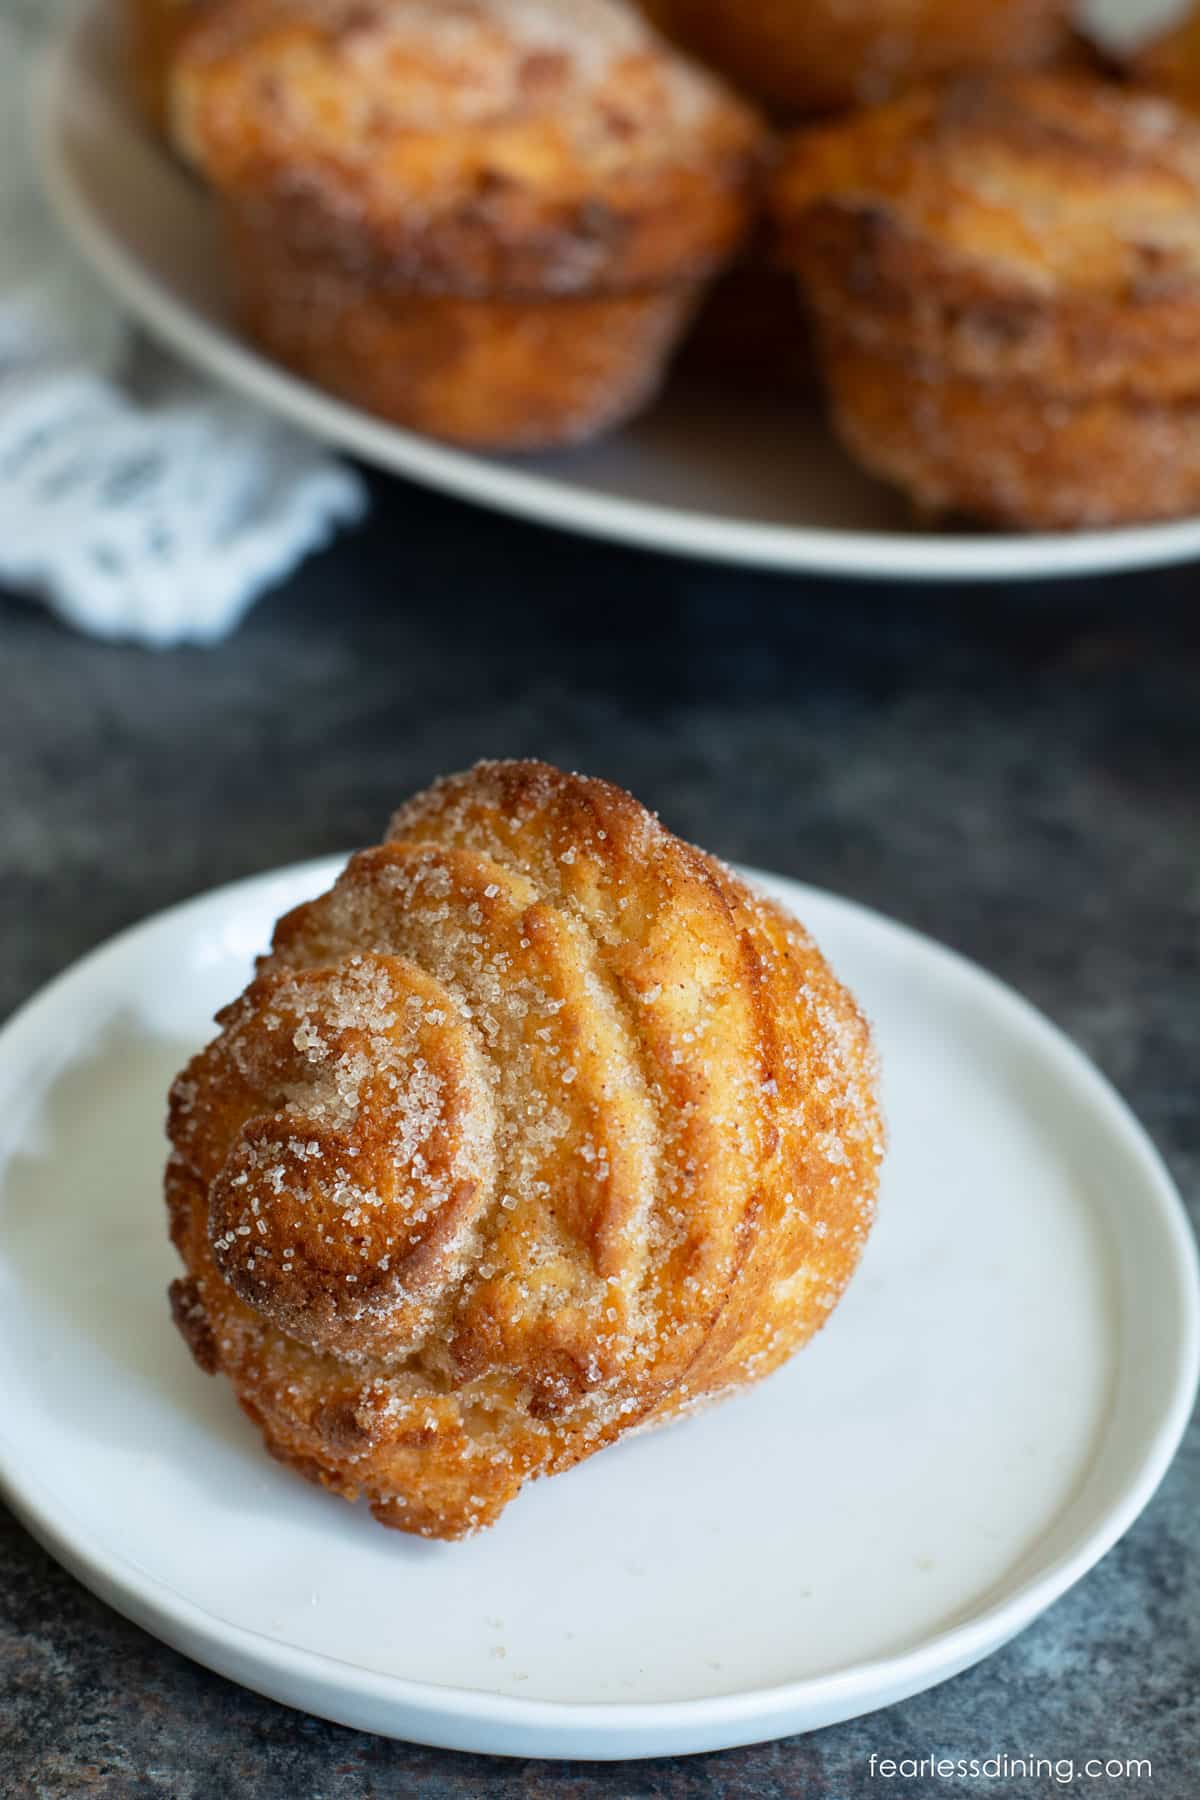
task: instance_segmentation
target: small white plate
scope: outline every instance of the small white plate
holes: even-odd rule
[[[21,1518],[62,1562],[107,1601],[185,1653],[266,1695],[358,1728],[466,1750],[600,1759],[703,1751],[810,1729],[884,1705],[957,1673],[1008,1639],[1097,1561],[1145,1505],[1175,1450],[1194,1395],[1199,1339],[1195,1249],[1167,1173],[1136,1121],[1083,1055],[1023,1001],[958,956],[869,911],[778,878],[759,878],[808,922],[877,1023],[892,1138],[878,1226],[846,1299],[816,1342],[768,1382],[689,1422],[615,1447],[565,1476],[528,1488],[492,1532],[455,1547],[408,1540],[271,1463],[225,1384],[198,1372],[169,1321],[164,1289],[175,1270],[160,1199],[164,1094],[172,1074],[209,1033],[209,1014],[240,988],[277,915],[330,883],[339,865],[326,860],[219,890],[128,931],[52,984],[0,1033],[0,1484]]]
[[[1062,576],[1175,563],[1200,555],[1200,519],[1108,531],[1030,535],[916,530],[902,501],[853,467],[812,410],[795,403],[691,389],[676,381],[651,413],[598,446],[563,454],[517,459],[469,455],[396,428],[318,391],[246,347],[231,328],[211,210],[203,191],[138,127],[125,96],[106,7],[103,3],[54,50],[38,92],[42,162],[47,188],[66,227],[100,275],[152,332],[219,379],[331,444],[434,488],[513,514],[599,537],[682,553],[787,570],[888,578],[951,580]],[[1145,10],[1160,0],[1120,0],[1121,7]]]

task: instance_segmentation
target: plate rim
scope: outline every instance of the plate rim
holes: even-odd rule
[[[95,83],[87,58],[87,43],[101,21],[105,0],[93,0],[42,52],[32,88],[35,153],[42,184],[55,215],[85,261],[149,332],[221,384],[332,447],[453,497],[531,522],[637,548],[788,573],[890,581],[980,582],[1066,578],[1172,565],[1200,557],[1200,517],[1131,526],[1055,533],[907,533],[747,521],[581,489],[565,479],[443,444],[387,423],[312,386],[197,313],[187,301],[149,272],[111,229],[75,180],[69,149],[66,97],[72,83]]]
[[[957,950],[865,904],[783,875],[745,866],[741,872],[804,909],[815,900],[936,959],[953,980],[980,988],[1088,1096],[1111,1132],[1123,1141],[1141,1170],[1140,1205],[1150,1207],[1170,1246],[1180,1324],[1170,1396],[1149,1442],[1092,1525],[1042,1571],[1022,1577],[998,1599],[982,1601],[968,1619],[936,1631],[918,1646],[814,1676],[719,1695],[660,1701],[568,1701],[537,1699],[384,1674],[321,1651],[306,1649],[223,1619],[120,1553],[89,1541],[72,1508],[26,1469],[0,1420],[0,1495],[43,1546],[86,1586],[135,1623],[221,1674],[293,1707],[297,1683],[319,1698],[311,1709],[363,1729],[384,1729],[338,1713],[341,1697],[353,1695],[390,1712],[401,1736],[446,1747],[502,1754],[604,1758],[655,1755],[728,1747],[796,1730],[795,1717],[819,1711],[827,1723],[925,1689],[985,1656],[1027,1625],[1096,1564],[1141,1514],[1167,1471],[1188,1424],[1200,1378],[1200,1258],[1182,1198],[1155,1144],[1112,1082],[1058,1026],[1014,988]],[[329,855],[255,873],[198,893],[132,924],[86,953],[35,992],[0,1027],[0,1077],[19,1043],[77,982],[92,980],[141,937],[188,928],[189,916],[238,906],[277,883],[318,891],[344,867],[345,855]],[[509,1731],[521,1747],[474,1741],[481,1731]],[[891,1697],[855,1706],[864,1693]],[[264,1675],[290,1685],[282,1692]]]

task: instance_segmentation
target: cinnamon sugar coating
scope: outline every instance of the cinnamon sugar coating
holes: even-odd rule
[[[351,273],[438,294],[526,296],[624,290],[702,278],[723,263],[742,236],[762,133],[754,114],[713,79],[671,50],[621,0],[231,0],[187,43],[174,73],[173,110],[176,142],[229,200],[258,206],[291,246],[338,261]]]
[[[655,1424],[772,1371],[825,1322],[858,1261],[872,1220],[883,1143],[869,1030],[802,927],[716,861],[677,839],[620,789],[534,763],[493,763],[440,783],[401,809],[385,844],[354,857],[332,891],[285,917],[247,992],[218,1018],[223,1029],[172,1088],[167,1193],[172,1235],[188,1272],[173,1293],[175,1316],[201,1367],[222,1370],[275,1455],[347,1498],[363,1495],[384,1524],[451,1539],[492,1523],[528,1478],[562,1471],[634,1428]]]
[[[1105,527],[1135,520],[1166,520],[1200,511],[1200,399],[1166,404],[1101,395],[1068,400],[1023,384],[971,380],[937,365],[901,362],[831,337],[823,353],[835,424],[844,443],[864,466],[900,486],[927,515],[963,514],[1013,529],[1055,531]]]
[[[663,42],[625,0],[214,0],[214,13],[178,54],[171,93],[175,143],[215,187],[224,218],[235,297],[246,333],[304,377],[407,428],[482,450],[529,450],[580,443],[620,423],[650,401],[707,282],[739,249],[760,192],[765,132],[753,111]]]
[[[965,81],[912,93],[884,107],[792,137],[773,194],[781,255],[798,275],[817,326],[835,421],[858,460],[906,488],[923,505],[1014,525],[1073,527],[1171,515],[1200,505],[1192,441],[1200,388],[1200,127],[1168,102],[1085,74],[1047,74]]]
[[[229,221],[235,290],[240,318],[247,333],[300,375],[353,404],[449,442],[481,450],[519,451],[584,442],[637,412],[652,399],[662,380],[669,356],[700,300],[701,284],[687,282],[635,292],[544,299],[434,295],[375,284],[299,256],[260,227],[252,209],[243,209]]]

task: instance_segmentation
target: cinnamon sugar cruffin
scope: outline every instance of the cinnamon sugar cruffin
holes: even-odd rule
[[[211,18],[184,43],[173,73],[174,141],[214,186],[227,219],[234,284],[246,329],[298,372],[403,424],[478,447],[532,448],[590,437],[646,402],[706,283],[736,252],[749,222],[760,171],[764,132],[754,112],[664,43],[624,0],[218,0]],[[556,301],[587,302],[591,312],[553,311]]]
[[[528,1478],[562,1471],[634,1428],[656,1424],[772,1371],[825,1322],[856,1265],[872,1220],[882,1142],[871,1040],[861,1016],[800,925],[713,859],[677,839],[620,789],[533,763],[496,763],[439,783],[401,809],[385,844],[355,856],[331,892],[284,917],[249,989],[220,1016],[221,1033],[172,1088],[167,1193],[172,1236],[188,1272],[173,1288],[174,1315],[202,1367],[222,1370],[274,1454],[348,1499],[364,1495],[383,1524],[450,1539],[492,1523]]]
[[[903,486],[921,505],[1019,526],[1074,527],[1172,515],[1200,507],[1200,127],[1166,101],[1086,75],[1047,74],[973,80],[920,91],[839,124],[795,135],[784,156],[774,197],[781,256],[797,272],[817,325],[835,422],[860,461]]]

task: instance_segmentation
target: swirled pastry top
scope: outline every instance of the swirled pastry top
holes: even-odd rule
[[[792,139],[774,191],[782,257],[800,273],[819,319],[843,342],[862,341],[874,353],[937,365],[969,380],[1029,382],[1050,405],[1056,397],[1115,394],[1141,402],[1191,399],[1200,389],[1200,128],[1164,100],[1127,91],[1096,76],[1050,74],[968,81],[908,95],[882,108]]]
[[[386,1523],[448,1537],[491,1521],[528,1476],[564,1469],[635,1425],[652,1423],[771,1371],[827,1319],[856,1263],[872,1220],[882,1144],[871,1040],[863,1019],[800,925],[613,787],[531,763],[482,765],[419,796],[397,815],[389,842],[355,856],[332,891],[283,918],[256,978],[173,1089],[168,1193],[174,1237],[190,1276],[175,1292],[176,1315],[203,1366],[224,1369],[276,1453],[348,1495],[365,1491]]]
[[[1200,128],[1170,104],[1095,78],[1046,74],[957,81],[941,88],[921,90],[830,127],[795,135],[778,176],[779,213],[802,237],[806,213],[823,204],[872,214],[880,224],[966,270],[1034,291],[1122,299],[1200,284]]]
[[[271,202],[292,234],[409,282],[461,291],[629,286],[701,274],[724,257],[741,233],[762,133],[755,115],[707,74],[668,47],[623,0],[238,0],[222,6],[182,50],[173,85],[174,132],[180,146],[221,189]]]

